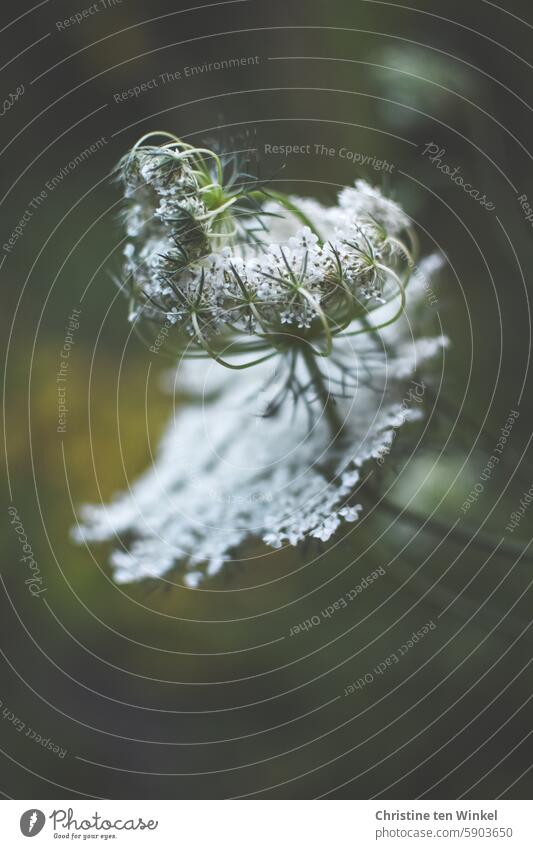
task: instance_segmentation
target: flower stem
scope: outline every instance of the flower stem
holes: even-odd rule
[[[326,385],[324,377],[317,362],[315,354],[310,346],[304,344],[301,349],[302,355],[313,386],[322,405],[323,413],[330,427],[334,442],[337,441],[342,434],[344,429],[344,421],[339,411],[336,401]]]

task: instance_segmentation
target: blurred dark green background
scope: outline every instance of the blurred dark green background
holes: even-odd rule
[[[0,740],[3,795],[16,798],[112,797],[116,798],[333,797],[523,798],[531,794],[530,555],[516,557],[505,548],[530,540],[532,512],[511,536],[504,528],[532,481],[531,456],[530,312],[532,233],[517,198],[533,192],[530,145],[532,101],[532,4],[429,0],[413,5],[356,1],[202,4],[187,12],[168,0],[146,3],[124,0],[63,29],[56,24],[88,6],[51,0],[37,7],[10,4],[2,10],[2,97],[26,89],[0,119],[2,162],[1,240],[4,245],[27,209],[33,212],[11,251],[2,250],[2,328],[5,341],[6,505],[15,505],[48,590],[39,598],[31,597],[17,537],[4,511]],[[165,128],[185,138],[263,151],[265,144],[321,144],[385,158],[395,166],[387,177],[337,157],[305,155],[265,158],[262,166],[293,191],[333,200],[337,189],[360,175],[391,190],[418,224],[424,252],[440,249],[449,262],[435,286],[438,302],[428,306],[425,333],[447,333],[451,348],[423,375],[440,397],[427,403],[428,421],[401,434],[387,468],[399,476],[391,494],[399,510],[418,489],[413,508],[422,519],[397,522],[362,496],[369,517],[329,547],[274,553],[252,542],[242,555],[252,559],[194,590],[166,584],[115,586],[107,565],[110,546],[75,547],[68,536],[79,504],[109,498],[145,468],[168,418],[182,402],[161,392],[159,379],[170,363],[151,355],[134,335],[110,275],[119,269],[121,230],[117,217],[118,189],[108,178],[114,163],[141,134]],[[363,690],[345,698],[344,688],[376,666],[430,619],[439,625],[400,662]],[[501,462],[466,518],[460,507],[478,479],[512,408],[521,411]],[[387,572],[348,607],[307,633],[289,638],[290,627],[320,612],[380,566]],[[489,213],[430,164],[421,151],[432,141],[496,206]],[[73,308],[82,309],[68,366],[66,433],[57,433],[57,376],[66,325]],[[185,76],[184,68],[231,58],[258,56],[260,61],[240,68]],[[170,71],[183,77],[117,103],[114,95]],[[45,185],[80,152],[103,137],[101,147],[48,191]],[[12,715],[68,751],[62,758],[16,729]],[[448,530],[458,520],[468,542],[470,528],[483,529],[468,546]],[[439,524],[416,533],[433,508]],[[48,193],[37,209],[29,204],[43,189]],[[483,534],[504,542],[495,553]]]

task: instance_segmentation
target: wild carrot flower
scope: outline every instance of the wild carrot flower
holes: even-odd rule
[[[130,320],[172,323],[180,377],[202,388],[197,402],[184,409],[165,434],[156,463],[131,489],[109,506],[86,507],[76,537],[81,540],[119,539],[123,545],[111,556],[117,581],[128,581],[164,574],[178,562],[185,564],[187,583],[195,585],[205,572],[215,574],[249,536],[260,537],[268,546],[297,545],[309,536],[327,542],[343,521],[356,521],[361,508],[355,493],[363,463],[386,454],[398,427],[421,412],[401,407],[402,384],[446,342],[441,338],[415,340],[411,332],[424,299],[424,289],[415,279],[408,284],[413,259],[408,217],[398,204],[362,180],[341,191],[336,206],[274,192],[235,166],[234,161],[170,137],[162,147],[139,142],[118,166],[126,200],[125,286],[131,299]]]
[[[410,222],[399,206],[362,181],[340,193],[338,206],[328,207],[270,190],[211,151],[188,146],[176,139],[161,146],[138,143],[118,166],[126,199],[125,219],[129,240],[125,247],[124,279],[131,296],[131,321],[141,318],[174,324],[181,355],[201,352],[220,360],[222,350],[273,355],[284,353],[298,342],[331,354],[333,338],[345,332],[350,324],[375,307],[395,299],[402,305],[410,252],[402,237]]]

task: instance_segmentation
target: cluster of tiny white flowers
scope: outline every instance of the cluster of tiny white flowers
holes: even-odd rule
[[[196,361],[182,363],[191,385],[202,387],[207,397],[215,387],[219,395],[207,405],[186,406],[170,423],[153,466],[123,494],[107,505],[85,507],[75,534],[77,541],[96,542],[113,539],[117,545],[111,559],[116,581],[123,583],[162,576],[178,563],[183,565],[185,583],[194,587],[206,576],[215,575],[226,565],[239,560],[237,552],[245,541],[255,537],[271,548],[299,545],[305,538],[328,542],[343,523],[352,523],[360,518],[362,494],[357,492],[362,465],[389,452],[397,428],[422,414],[418,407],[404,411],[397,400],[403,380],[446,343],[440,338],[406,342],[400,346],[395,336],[396,352],[378,358],[378,345],[372,373],[388,388],[381,393],[361,385],[352,399],[337,402],[345,424],[345,439],[341,446],[333,446],[327,424],[322,417],[309,433],[304,408],[286,408],[276,418],[258,418],[252,399],[257,395],[257,386],[269,376],[267,363],[234,376],[216,362]],[[330,463],[331,475],[323,470]]]

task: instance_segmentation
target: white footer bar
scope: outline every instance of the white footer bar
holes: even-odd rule
[[[218,849],[343,849],[366,849],[370,846],[397,847],[492,847],[530,849],[533,845],[530,801],[368,801],[364,800],[292,801],[286,800],[208,801],[139,800],[97,801],[10,800],[0,802],[0,823],[1,845],[6,847],[27,846],[41,847],[69,845],[132,847],[214,847]]]

